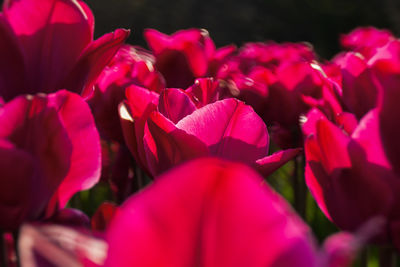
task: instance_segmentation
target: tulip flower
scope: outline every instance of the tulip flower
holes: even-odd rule
[[[400,96],[399,90],[400,82],[400,62],[399,58],[400,52],[400,42],[396,40],[379,49],[369,63],[376,78],[375,83],[379,90],[379,105],[378,103],[380,128],[382,139],[382,143],[386,154],[396,173],[400,176],[400,144],[399,140],[400,128],[398,123],[400,119],[400,113],[398,103]]]
[[[125,98],[125,89],[133,84],[144,87],[152,91],[159,92],[165,88],[165,82],[160,73],[155,70],[154,63],[155,59],[148,51],[128,45],[124,45],[117,53],[111,62],[103,71],[97,80],[95,86],[95,90],[93,95],[88,101],[91,107],[99,131],[102,137],[108,140],[116,141],[123,144],[123,136],[119,121],[118,106]]]
[[[289,266],[295,264],[299,266],[315,266],[316,258],[315,249],[310,237],[309,229],[294,213],[280,196],[268,187],[257,173],[245,166],[216,159],[201,159],[184,165],[167,173],[158,179],[149,187],[126,201],[111,224],[107,236],[109,251],[105,266],[257,266]]]
[[[376,49],[385,45],[396,38],[393,35],[390,31],[377,29],[373,27],[359,27],[349,33],[341,35],[340,40],[341,45],[344,49],[360,53],[367,59],[372,57],[376,51]]]
[[[193,84],[196,78],[215,76],[219,68],[225,61],[235,50],[235,46],[229,46],[221,48],[217,50],[207,31],[203,29],[189,29],[179,31],[169,36],[153,29],[145,29],[144,36],[156,59],[155,64],[156,69],[162,74],[166,81],[167,88],[186,88]]]
[[[7,101],[20,94],[35,93],[50,93],[60,89],[67,89],[87,96],[91,94],[94,83],[100,73],[112,58],[129,34],[129,31],[119,29],[112,33],[107,34],[93,42],[94,19],[90,10],[84,2],[69,0],[65,1],[55,0],[5,0],[3,7],[3,11],[0,16],[1,58],[0,72],[3,74],[0,83],[0,95]]]
[[[353,231],[368,220],[377,216],[385,217],[388,222],[385,227],[385,231],[380,235],[379,240],[387,242],[398,234],[396,227],[400,219],[400,200],[398,192],[400,188],[400,178],[395,175],[382,147],[377,110],[373,109],[364,116],[352,132],[347,132],[330,121],[319,111],[313,110],[308,114],[307,119],[303,127],[306,137],[305,143],[306,167],[305,173],[306,183],[317,203],[326,216],[342,229]]]
[[[341,98],[347,110],[356,115],[359,120],[370,110],[376,107],[378,90],[375,85],[373,80],[374,78],[367,60],[359,53],[348,52],[348,53],[338,55],[332,61],[340,67],[342,84],[342,91]]]
[[[221,100],[198,107],[193,100],[193,96],[189,92],[177,89],[166,89],[159,95],[136,86],[127,88],[127,100],[125,104],[120,106],[120,114],[125,141],[138,163],[153,177],[183,161],[207,155],[244,162],[258,168],[264,175],[268,175],[299,153],[299,149],[291,149],[268,156],[269,138],[266,125],[251,107],[238,100],[233,98]],[[207,91],[206,87],[202,87],[203,97]]]
[[[81,190],[89,189],[99,180],[101,164],[100,147],[99,137],[89,107],[80,96],[64,90],[48,95],[39,94],[34,96],[28,95],[20,96],[0,107],[0,161],[1,184],[0,205],[0,211],[3,215],[0,219],[0,228],[4,230],[16,229],[21,223],[50,217],[58,208],[64,207],[72,195]]]
[[[317,252],[308,228],[280,196],[269,187],[256,172],[244,165],[211,158],[193,161],[168,172],[139,194],[132,197],[126,201],[112,222],[106,238],[109,248],[105,266],[200,266],[204,267],[217,266],[333,266],[326,261],[328,254]],[[332,242],[326,247],[335,248],[344,241],[344,237],[337,237],[336,244],[332,247]],[[347,259],[353,258],[355,250],[347,255]],[[346,237],[347,244],[352,244],[352,240]],[[334,261],[338,257],[331,257],[329,261]]]
[[[310,230],[283,199],[267,185],[260,175],[246,165],[213,158],[203,158],[186,163],[168,172],[156,179],[154,183],[130,198],[114,214],[112,206],[105,215],[112,218],[104,241],[83,231],[55,225],[25,225],[22,229],[18,244],[23,266],[37,264],[44,259],[55,265],[81,266],[199,266],[203,267],[216,266],[306,266],[339,267],[350,266],[360,246],[380,228],[382,220],[376,219],[363,226],[355,235],[343,231],[328,238],[321,249],[317,250]]]
[[[242,48],[237,56],[230,59],[226,65],[226,70],[220,73],[219,78],[226,82],[224,84],[233,96],[237,97],[253,107],[256,111],[271,128],[271,135],[274,142],[283,148],[300,146],[301,141],[298,123],[300,115],[307,112],[310,108],[310,103],[321,102],[325,101],[326,80],[323,76],[321,68],[317,69],[314,61],[316,57],[311,47],[305,44],[293,43],[276,44],[277,43],[248,43]]]

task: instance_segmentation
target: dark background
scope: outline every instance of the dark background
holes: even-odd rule
[[[233,43],[239,46],[245,42],[256,41],[274,40],[279,42],[286,41],[305,41],[310,42],[321,57],[328,59],[339,51],[338,39],[341,33],[346,33],[359,26],[372,25],[376,27],[390,29],[397,35],[400,31],[400,0],[286,0],[248,0],[244,1],[234,0],[202,0],[181,0],[173,1],[151,0],[86,0],[95,15],[96,27],[96,37],[120,27],[129,28],[132,32],[128,42],[135,45],[145,46],[142,34],[144,28],[154,28],[162,32],[170,34],[180,29],[195,27],[207,29],[218,47]]]

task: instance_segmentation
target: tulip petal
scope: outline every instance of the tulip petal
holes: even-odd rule
[[[344,168],[352,166],[348,154],[347,149],[350,139],[344,132],[332,123],[326,119],[322,119],[317,122],[316,126],[317,128],[317,132],[316,136],[320,146],[322,159],[320,159],[328,173],[330,173],[334,170],[338,168]]]
[[[153,112],[147,121],[148,128],[145,129],[144,141],[147,160],[152,175],[155,176],[181,162],[198,157],[205,156],[209,154],[207,147],[200,140],[193,136],[188,134],[182,130],[177,128],[172,122],[167,119],[159,112]]]
[[[327,208],[327,205],[325,201],[325,193],[324,188],[331,188],[331,183],[330,179],[328,175],[324,169],[321,163],[321,153],[320,148],[316,140],[315,136],[309,136],[305,141],[304,145],[306,161],[305,172],[305,180],[306,184],[310,191],[313,197],[321,210],[329,220],[332,220]]]
[[[352,137],[363,149],[366,154],[367,160],[368,162],[376,164],[391,169],[391,166],[387,159],[382,146],[379,128],[378,113],[376,109],[374,109],[369,112],[362,118],[354,132],[353,131]]]
[[[16,38],[7,22],[2,14],[0,14],[0,40],[1,38],[0,47],[0,56],[1,60],[0,63],[0,73],[3,73],[0,77],[0,95],[6,100],[11,100],[14,96],[22,94],[28,90],[29,90],[28,84],[26,80],[26,70],[23,57],[22,51],[20,46]]]
[[[70,169],[72,149],[68,134],[58,113],[58,107],[51,104],[46,96],[21,96],[5,104],[0,110],[0,140],[1,154],[0,161],[2,177],[1,181],[4,192],[2,194],[4,198],[1,202],[4,206],[2,211],[8,211],[4,217],[6,222],[15,222],[6,226],[14,228],[19,226],[23,221],[36,219],[43,214],[48,202]],[[14,168],[10,160],[19,163],[18,168]],[[1,222],[3,228],[5,222]],[[12,193],[10,197],[7,192]]]
[[[169,88],[162,91],[160,95],[159,100],[158,108],[159,112],[174,123],[176,123],[197,109],[195,105],[189,96],[185,91],[178,89]]]
[[[73,93],[63,90],[49,96],[49,102],[57,108],[72,145],[72,151],[70,168],[68,174],[60,185],[57,194],[56,192],[60,207],[64,207],[71,196],[78,191],[85,190],[90,188],[99,181],[101,170],[101,155],[100,138],[88,105],[81,97]]]
[[[269,176],[271,174],[282,166],[290,160],[297,156],[302,150],[301,148],[298,148],[294,149],[290,149],[279,151],[269,156],[267,156],[263,158],[256,161],[256,169],[265,177]]]
[[[74,92],[81,93],[83,97],[87,97],[91,95],[93,90],[93,86],[101,72],[104,68],[111,60],[123,43],[129,36],[129,30],[118,29],[114,32],[110,33],[104,35],[90,44],[82,53],[77,63],[67,77],[63,84],[63,87]]]
[[[9,0],[4,3],[3,11],[6,17],[19,40],[22,46],[27,69],[29,70],[28,77],[30,83],[30,87],[36,92],[49,92],[58,89],[63,89],[59,83],[70,72],[77,61],[82,51],[92,40],[91,30],[87,15],[77,1],[44,0],[39,3],[34,0],[17,1],[13,0]]]
[[[149,91],[144,88],[133,85],[126,89],[126,93],[127,101],[119,106],[120,119],[125,142],[135,159],[148,174],[146,155],[143,144],[144,130],[146,121],[151,112],[155,110],[157,105],[159,96],[157,93]]]
[[[109,244],[109,253],[105,266],[202,266],[206,267],[229,266],[247,266],[251,267],[262,266],[314,266],[315,262],[313,246],[308,238],[308,229],[293,212],[282,198],[268,187],[257,173],[244,165],[231,163],[216,159],[200,159],[186,164],[169,172],[156,180],[152,185],[126,202],[110,227],[107,237]]]
[[[189,134],[194,135],[209,147],[211,155],[217,156],[228,159],[236,160],[253,164],[257,160],[265,156],[268,152],[269,138],[267,130],[264,123],[251,107],[238,100],[232,98],[219,101],[205,106],[197,110],[177,123],[176,126]]]

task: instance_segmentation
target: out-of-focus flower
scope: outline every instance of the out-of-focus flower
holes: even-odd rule
[[[328,86],[322,70],[315,61],[316,57],[312,49],[309,45],[298,43],[290,43],[278,44],[272,43],[249,43],[242,47],[237,56],[232,57],[223,67],[225,71],[220,71],[218,76],[224,83],[230,94],[242,100],[247,104],[252,106],[255,110],[271,128],[271,134],[273,141],[282,147],[293,147],[300,146],[301,140],[301,132],[299,126],[299,116],[310,109],[310,103],[319,105],[325,101],[325,90],[331,90],[324,87]]]
[[[382,227],[382,218],[375,218],[364,225],[354,234],[342,232],[328,238],[321,249],[317,250],[309,228],[292,210],[286,202],[266,184],[260,175],[245,165],[214,158],[203,158],[186,163],[167,172],[146,188],[127,200],[117,212],[106,233],[106,242],[79,230],[52,225],[26,225],[22,228],[18,243],[22,266],[36,264],[44,260],[55,265],[68,262],[68,266],[157,266],[199,266],[203,267],[220,266],[305,266],[338,267],[349,266],[362,245]]]
[[[396,227],[400,218],[400,200],[398,192],[400,188],[400,179],[394,173],[382,148],[377,109],[373,109],[364,116],[356,127],[341,128],[330,121],[318,110],[311,110],[302,129],[306,136],[305,145],[306,165],[305,176],[307,185],[319,206],[326,216],[342,229],[353,231],[368,220],[377,216],[384,216],[388,222],[380,236],[381,241],[392,240],[399,233]]]
[[[268,156],[269,138],[266,125],[251,107],[236,99],[232,98],[218,101],[204,105],[206,99],[214,100],[212,91],[217,88],[214,84],[201,79],[197,84],[203,84],[197,94],[200,98],[195,97],[192,93],[197,93],[193,86],[186,91],[178,89],[164,89],[160,95],[137,86],[127,88],[127,102],[120,107],[120,115],[126,143],[137,161],[153,177],[183,161],[207,155],[244,162],[258,168],[264,175],[268,175],[299,153],[299,149],[290,149]]]
[[[127,200],[113,221],[107,234],[107,241],[109,245],[108,257],[104,266],[200,266],[204,267],[221,266],[328,266],[327,258],[333,262],[337,257],[327,257],[324,253],[318,254],[316,250],[308,228],[281,197],[269,187],[255,171],[241,164],[208,158],[196,160],[168,172],[139,194]],[[340,240],[353,244],[349,238],[337,237],[335,246],[328,245],[336,248],[336,255],[346,255],[338,253]],[[348,260],[354,256],[355,250],[347,256]]]
[[[20,96],[0,107],[0,167],[1,179],[0,210],[3,215],[0,220],[0,229],[16,229],[23,221],[30,221],[50,217],[58,207],[64,207],[72,195],[78,191],[88,189],[98,181],[100,174],[101,162],[99,137],[89,107],[80,96],[64,90],[50,95]]]
[[[376,28],[372,27],[359,27],[349,33],[341,35],[340,40],[341,45],[344,49],[360,53],[367,59],[371,58],[376,51],[376,49],[385,45],[389,42],[395,39],[395,38],[391,32],[387,30],[380,30]]]
[[[229,46],[216,50],[215,46],[207,31],[203,29],[191,29],[179,31],[169,36],[153,29],[148,29],[144,31],[144,36],[156,59],[155,64],[156,69],[161,72],[166,81],[167,88],[186,88],[193,84],[196,78],[214,76],[219,67],[231,53],[235,50],[235,46]]]
[[[0,71],[2,75],[0,82],[0,94],[7,101],[18,95],[37,92],[50,93],[60,89],[65,89],[86,95],[90,95],[96,79],[103,69],[112,58],[129,34],[129,31],[120,29],[105,35],[93,42],[94,20],[93,16],[87,5],[83,1],[37,0],[5,0],[3,7],[3,11],[0,16],[0,35],[2,40],[0,49],[1,57]]]

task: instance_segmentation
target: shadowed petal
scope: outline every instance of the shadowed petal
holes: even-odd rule
[[[207,147],[197,138],[179,129],[170,121],[158,112],[153,112],[147,121],[148,128],[145,130],[144,141],[147,161],[149,165],[149,168],[153,176],[155,176],[172,167],[184,161],[198,157],[205,156],[209,154]]]
[[[117,29],[115,32],[104,35],[100,38],[90,44],[82,53],[77,63],[64,82],[63,87],[74,92],[81,93],[83,97],[87,97],[91,95],[93,90],[93,86],[101,72],[110,61],[127,38],[130,32],[129,30]]]
[[[282,166],[290,160],[297,156],[302,150],[301,148],[297,148],[295,149],[289,149],[280,151],[273,154],[265,157],[256,161],[256,169],[265,177],[269,176],[271,174]]]
[[[72,69],[82,51],[92,40],[92,32],[87,15],[77,1],[44,0],[39,2],[34,0],[17,1],[13,0],[4,1],[3,11],[22,47],[26,65],[29,71],[28,76],[30,83],[30,87],[37,92],[49,92],[58,89],[62,89],[59,84]]]

